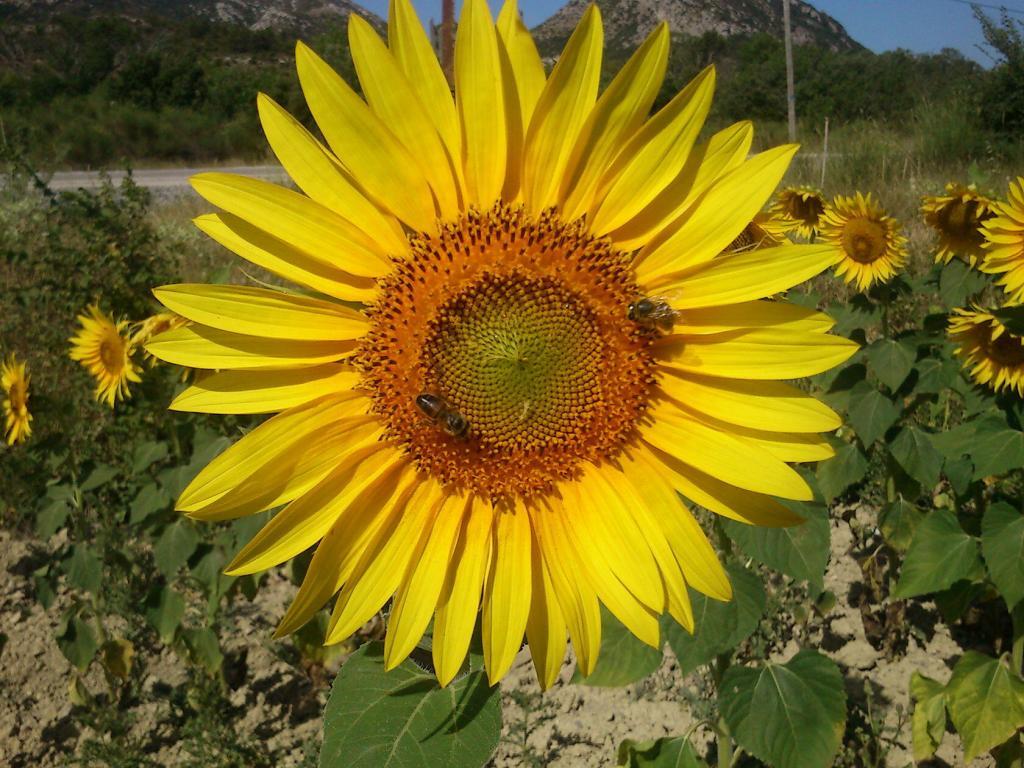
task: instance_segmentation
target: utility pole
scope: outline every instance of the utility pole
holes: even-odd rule
[[[442,0],[442,18],[440,32],[440,56],[442,69],[450,84],[454,82],[454,0]]]
[[[785,31],[784,39],[786,66],[787,90],[788,124],[789,141],[793,144],[796,140],[796,121],[794,75],[792,51],[790,10],[790,0],[783,0],[783,16]]]

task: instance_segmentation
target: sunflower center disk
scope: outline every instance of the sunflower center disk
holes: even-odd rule
[[[486,213],[472,211],[461,220],[444,224],[439,235],[411,237],[411,254],[396,263],[395,272],[380,281],[380,299],[371,312],[371,328],[354,359],[363,372],[364,386],[386,426],[387,438],[403,446],[420,469],[440,479],[497,499],[548,491],[557,481],[573,477],[581,461],[611,459],[634,434],[636,422],[645,412],[653,380],[652,340],[657,335],[626,319],[628,305],[639,294],[627,256],[588,236],[579,222],[566,224],[550,211],[533,220],[520,210],[500,204]],[[469,422],[466,434],[452,435],[415,405],[420,393],[432,393]]]
[[[886,250],[885,232],[881,225],[876,222],[864,219],[851,219],[845,226],[842,234],[844,249],[851,258],[859,263],[866,264],[872,263],[882,257]]]
[[[988,341],[989,355],[993,360],[1003,366],[1010,367],[1024,365],[1024,340],[1005,332],[996,339]]]
[[[121,351],[118,344],[108,339],[104,339],[100,344],[99,349],[99,356],[105,368],[110,371],[117,370],[120,358]]]

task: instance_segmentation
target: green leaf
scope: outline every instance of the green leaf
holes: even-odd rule
[[[876,377],[891,390],[895,392],[907,377],[914,365],[916,357],[916,349],[909,344],[892,339],[883,339],[877,340],[867,347],[865,353],[873,371]]]
[[[948,588],[935,593],[932,596],[941,617],[945,623],[952,624],[961,618],[973,602],[986,591],[985,583],[977,582],[966,579],[960,579]]]
[[[600,653],[597,664],[591,675],[584,677],[580,675],[578,666],[571,681],[591,686],[617,687],[633,683],[646,677],[658,669],[663,657],[662,651],[649,646],[638,639],[602,605],[602,629]]]
[[[818,485],[826,501],[831,502],[853,484],[863,480],[868,468],[868,462],[858,447],[852,444],[844,444],[836,448],[836,454],[833,458],[818,463],[816,474]]]
[[[101,464],[96,466],[79,487],[82,492],[85,492],[97,489],[111,480],[118,474],[118,470],[114,467],[106,464]]]
[[[640,742],[628,739],[619,744],[617,766],[627,768],[707,768],[707,764],[699,758],[696,751],[686,737],[667,737]]]
[[[938,394],[951,388],[958,378],[960,369],[958,364],[955,360],[948,358],[938,358],[930,357],[918,362],[915,367],[918,373],[918,378],[914,388],[915,392],[927,394]]]
[[[168,586],[150,592],[146,603],[145,618],[158,634],[162,642],[166,644],[171,643],[184,615],[185,609],[185,602],[182,596]]]
[[[828,768],[840,746],[846,717],[846,697],[842,675],[834,662],[815,651],[803,650],[786,664],[769,663],[760,668],[733,666],[724,674],[719,690],[719,704],[722,715],[739,745],[752,755],[776,768]]]
[[[64,567],[70,584],[75,588],[98,595],[102,580],[102,563],[95,553],[89,548],[81,543],[73,547],[70,557]]]
[[[853,427],[864,446],[869,447],[886,433],[899,417],[902,409],[898,404],[875,388],[861,381],[851,392],[851,397],[847,414],[847,421]]]
[[[914,504],[901,497],[885,506],[879,516],[879,526],[887,544],[900,552],[906,551],[918,526],[925,516]]]
[[[99,642],[91,625],[75,613],[64,616],[63,627],[59,629],[57,637],[57,644],[64,656],[81,672],[85,672],[94,658],[99,648]]]
[[[827,510],[823,504],[788,502],[782,502],[805,519],[800,525],[778,528],[753,526],[729,520],[721,520],[728,535],[746,555],[769,567],[779,571],[796,580],[806,580],[815,594],[823,590],[823,579],[829,556],[830,530]]]
[[[501,712],[498,688],[489,687],[484,673],[478,670],[462,676],[442,689],[433,676],[408,659],[389,672],[384,671],[382,643],[370,643],[363,646],[348,659],[336,677],[324,715],[324,738],[319,761],[319,768],[420,768],[424,766],[444,766],[448,768],[473,768],[483,765],[497,746],[501,730]]]
[[[1011,332],[1019,336],[1024,336],[1024,305],[1016,305],[990,310]]]
[[[676,657],[682,674],[686,675],[715,658],[719,654],[731,650],[754,632],[765,610],[766,598],[763,586],[758,576],[737,564],[730,564],[727,568],[733,591],[733,599],[727,603],[714,600],[691,589],[690,596],[694,615],[695,631],[692,635],[666,616],[662,622],[662,629]]]
[[[944,465],[944,473],[949,481],[955,493],[960,496],[966,495],[973,481],[974,465],[970,458],[965,456],[955,459],[946,459]]]
[[[932,445],[946,458],[947,462],[956,460],[968,454],[971,449],[971,445],[977,430],[977,422],[968,422],[932,435]]]
[[[53,500],[38,513],[36,520],[36,532],[42,539],[48,539],[62,527],[70,514],[71,508],[67,502],[62,500]]]
[[[194,551],[199,541],[199,537],[191,523],[183,519],[179,519],[166,528],[154,546],[153,550],[155,563],[160,571],[166,576],[171,577],[185,564]]]
[[[151,481],[141,488],[135,498],[131,503],[130,510],[129,523],[133,525],[143,522],[152,515],[167,508],[172,503],[168,492]]]
[[[970,761],[980,754],[1008,740],[1024,723],[1024,681],[1010,671],[1004,662],[973,651],[966,651],[957,663],[946,689],[946,694],[950,716],[963,744],[965,761]]]
[[[914,704],[912,723],[913,756],[915,761],[919,762],[930,758],[938,748],[944,735],[946,726],[946,702],[944,685],[915,671],[911,676],[910,689]]]
[[[216,634],[211,628],[186,629],[182,631],[182,635],[192,661],[203,667],[212,675],[217,674],[221,668],[223,657]]]
[[[146,470],[153,464],[166,458],[168,454],[168,447],[166,443],[149,441],[136,446],[133,457],[133,473],[138,474]]]
[[[975,466],[974,480],[990,476],[1000,475],[1008,471],[1024,466],[1024,432],[1011,428],[999,417],[990,417],[977,422],[975,436],[970,445],[969,454]]]
[[[1005,502],[992,504],[986,511],[982,521],[982,554],[993,582],[1006,602],[1008,609],[1012,610],[1024,597],[1024,515]]]
[[[971,578],[981,572],[981,564],[976,540],[964,531],[957,519],[948,509],[935,509],[920,523],[907,552],[893,596],[901,599],[941,591],[961,579]]]
[[[922,485],[925,490],[931,490],[938,482],[943,463],[943,455],[931,444],[930,435],[913,426],[902,428],[889,447],[893,457],[908,474]]]
[[[947,308],[963,306],[969,298],[984,289],[989,283],[985,276],[972,269],[965,263],[958,259],[953,259],[950,263],[942,267],[939,280],[939,295]]]

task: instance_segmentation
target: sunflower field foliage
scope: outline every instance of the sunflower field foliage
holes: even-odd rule
[[[74,759],[85,766],[150,766],[157,737],[187,766],[279,766],[273,739],[240,734],[237,689],[248,663],[235,638],[271,583],[287,582],[289,600],[260,642],[325,697],[321,734],[304,743],[303,767],[487,766],[500,746],[512,744],[519,765],[545,765],[530,738],[529,714],[548,688],[641,688],[668,664],[684,682],[666,694],[692,712],[693,726],[653,740],[624,739],[602,764],[642,768],[883,766],[904,730],[915,762],[950,749],[961,764],[989,754],[999,767],[1024,758],[1024,169],[953,166],[922,175],[926,146],[892,160],[872,141],[825,166],[754,135],[749,122],[704,130],[717,74],[703,67],[668,100],[656,100],[671,41],[663,26],[602,86],[600,13],[592,7],[549,72],[510,1],[494,21],[481,0],[467,0],[456,47],[455,102],[410,3],[396,0],[386,42],[354,16],[338,68],[301,43],[296,54],[301,91],[282,89],[284,105],[261,93],[254,111],[294,187],[212,172],[195,177],[201,235],[167,226],[147,192],[128,179],[91,191],[57,192],[7,143],[0,197],[1,525],[33,542],[18,568],[40,608],[55,616],[52,641],[67,662],[67,700],[82,731]],[[838,600],[858,601],[866,634],[880,655],[941,623],[968,639],[944,678],[913,672],[895,726],[878,716],[870,682],[858,690],[823,638]],[[851,521],[861,577],[844,596],[826,587],[835,520]],[[503,680],[522,649],[532,657],[535,693],[503,701]],[[151,62],[181,94],[211,83],[162,59]],[[126,69],[108,87],[135,103],[157,100]],[[158,711],[159,735],[138,733],[131,712]],[[153,679],[167,658],[185,670],[172,684]],[[425,104],[408,86],[412,75],[439,98]],[[0,633],[0,655],[17,640],[17,627]],[[487,68],[510,92],[488,90]],[[281,45],[271,36],[232,45]]]

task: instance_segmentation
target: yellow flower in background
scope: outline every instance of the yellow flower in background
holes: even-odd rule
[[[144,320],[134,324],[130,339],[130,347],[142,349],[145,359],[153,364],[157,359],[145,350],[145,345],[154,337],[165,332],[188,325],[190,321],[172,312],[162,312],[151,315]]]
[[[961,358],[963,366],[970,369],[969,374],[974,381],[995,391],[1012,390],[1020,397],[1024,397],[1024,339],[1008,330],[1002,322],[991,313],[976,307],[972,310],[956,309],[950,319],[949,332],[950,339],[957,345],[955,354]]]
[[[810,187],[802,186],[798,187],[786,187],[779,191],[770,210],[773,214],[790,224],[801,237],[809,238],[817,232],[821,218],[825,211],[826,203],[820,192]]]
[[[27,370],[27,363],[19,362],[12,353],[0,366],[0,385],[4,393],[3,405],[5,420],[5,435],[8,446],[23,442],[31,435],[31,426],[32,416],[28,409],[30,375]]]
[[[715,71],[707,69],[650,119],[667,64],[669,33],[662,23],[598,96],[603,33],[598,7],[589,7],[549,77],[512,0],[493,23],[484,0],[466,0],[457,32],[454,101],[420,21],[407,0],[392,2],[387,44],[356,15],[349,22],[350,48],[366,102],[307,46],[297,46],[299,80],[326,146],[265,95],[257,103],[270,145],[302,193],[257,180],[217,173],[194,176],[194,189],[222,211],[196,219],[200,229],[244,258],[320,294],[319,299],[255,287],[180,284],[155,290],[159,301],[194,324],[160,335],[147,348],[162,361],[218,371],[179,394],[171,408],[206,413],[276,413],[211,462],[181,494],[176,507],[196,519],[223,520],[285,505],[228,566],[230,574],[256,573],[317,547],[305,578],[276,634],[297,630],[338,592],[326,641],[342,642],[392,599],[384,648],[389,669],[407,657],[433,619],[432,653],[440,683],[447,684],[463,664],[479,612],[485,663],[492,683],[508,672],[525,632],[542,686],[558,677],[569,635],[584,675],[593,670],[601,640],[601,602],[644,642],[660,645],[658,616],[666,611],[685,628],[694,626],[687,585],[720,600],[730,599],[730,585],[705,535],[676,492],[719,514],[756,525],[788,525],[797,518],[775,498],[811,499],[811,490],[788,462],[820,460],[834,453],[819,433],[840,425],[834,412],[785,380],[814,374],[849,358],[856,345],[827,333],[833,321],[811,309],[763,299],[810,278],[838,260],[832,247],[794,245],[720,256],[770,198],[797,148],[786,145],[748,158],[752,126],[740,122],[694,147],[712,98]]]
[[[88,314],[79,315],[80,331],[69,340],[71,344],[70,357],[82,364],[96,380],[95,397],[112,408],[117,400],[130,397],[129,383],[141,381],[138,368],[132,359],[133,347],[127,335],[129,323],[124,320],[116,321],[101,311],[97,304],[88,308]]]
[[[1018,302],[1024,301],[1024,177],[1019,177],[1009,185],[1007,202],[995,202],[992,207],[996,215],[983,222],[982,229],[985,251],[980,269],[984,272],[1003,275],[996,283],[1001,285],[1011,301]]]
[[[994,214],[991,200],[977,191],[975,183],[965,186],[956,182],[948,182],[945,188],[945,194],[936,196],[923,196],[922,212],[926,223],[936,231],[939,239],[935,262],[949,263],[955,255],[967,261],[973,268],[983,256],[983,237],[980,225]]]
[[[822,241],[834,245],[842,254],[842,260],[836,265],[836,274],[848,283],[854,283],[859,291],[864,291],[874,283],[883,283],[891,279],[904,267],[907,257],[906,239],[901,233],[899,223],[887,214],[870,193],[866,196],[858,192],[852,197],[837,196],[822,218],[820,234]]]
[[[796,227],[794,223],[768,211],[758,213],[722,253],[732,253],[776,247],[790,243],[785,235]]]

